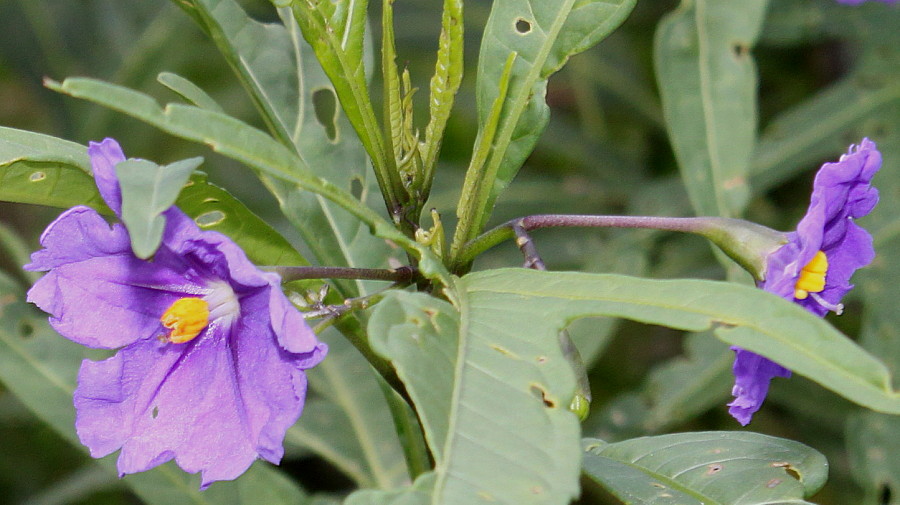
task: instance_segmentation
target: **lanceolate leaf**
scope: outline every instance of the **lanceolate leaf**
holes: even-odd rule
[[[0,173],[8,175],[25,167],[35,167],[32,172],[20,172],[23,179],[38,171],[49,179],[48,174],[54,174],[53,185],[42,186],[44,179],[33,185],[18,185],[11,179],[4,179],[0,189],[0,200],[18,202],[36,203],[64,208],[86,204],[102,212],[111,214],[100,197],[90,171],[90,163],[85,146],[56,139],[39,134],[0,127],[0,154]],[[250,260],[259,265],[306,265],[310,264],[283,237],[225,190],[209,183],[205,174],[196,171],[180,194],[175,204],[195,220],[202,229],[214,230],[226,234],[246,251]]]
[[[0,126],[0,200],[12,202],[39,204],[66,207],[78,204],[88,205],[97,208],[105,208],[90,174],[89,160],[84,146],[45,135]]]
[[[343,109],[354,128],[372,160],[377,178],[386,202],[401,202],[405,191],[395,167],[393,155],[388,149],[375,115],[368,91],[363,53],[367,0],[347,0],[310,2],[305,0],[294,0],[289,4],[306,41],[310,44],[332,84]]]
[[[827,478],[828,464],[824,457],[814,450],[799,443],[749,432],[697,432],[639,438],[611,444],[595,439],[585,439],[584,471],[592,479],[606,488],[628,505],[766,505],[809,504],[801,498],[809,497],[821,488]]]
[[[740,216],[749,196],[747,174],[756,134],[756,69],[750,52],[759,34],[768,0],[685,0],[678,9],[663,20],[656,33],[654,59],[669,134],[691,201],[698,215]]]
[[[863,406],[889,413],[900,413],[900,395],[891,385],[891,377],[884,364],[847,338],[822,319],[785,300],[761,290],[732,283],[700,280],[650,280],[610,274],[588,274],[564,272],[542,272],[520,269],[508,269],[473,274],[464,279],[469,292],[493,293],[498,299],[519,300],[521,305],[536,304],[531,310],[550,320],[545,314],[551,314],[563,321],[585,316],[614,316],[691,331],[713,330],[718,339],[766,356]]]
[[[477,234],[482,229],[496,198],[510,182],[535,145],[549,118],[549,109],[545,101],[547,81],[570,57],[597,43],[623,22],[634,6],[634,0],[562,0],[551,2],[543,0],[498,0],[493,3],[490,16],[482,39],[477,72],[477,97],[480,134],[486,126],[494,100],[498,95],[501,72],[511,52],[517,53],[509,90],[500,121],[500,127],[492,143],[493,149],[483,179],[491,196],[479,207],[473,233]]]
[[[883,364],[817,317],[798,306],[761,290],[731,283],[694,280],[658,281],[615,275],[506,269],[467,274],[453,287],[458,306],[421,294],[392,292],[376,308],[369,325],[373,348],[393,362],[419,411],[436,464],[431,503],[466,504],[492,500],[501,504],[567,504],[577,491],[578,427],[574,415],[566,409],[575,391],[575,378],[557,343],[557,332],[574,319],[585,317],[619,317],[691,331],[713,330],[718,338],[769,357],[864,406],[890,413],[900,413],[900,395],[891,388],[891,379]],[[489,468],[506,468],[507,479],[497,480]]]

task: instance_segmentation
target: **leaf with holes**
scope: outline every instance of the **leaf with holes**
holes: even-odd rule
[[[429,278],[439,279],[442,284],[448,282],[446,270],[427,248],[408,238],[377,212],[362,204],[351,192],[315,175],[300,157],[264,133],[233,117],[192,106],[169,104],[164,109],[150,96],[127,88],[87,78],[70,78],[61,83],[46,81],[46,85],[52,89],[76,97],[86,99],[133,116],[167,132],[189,140],[206,143],[218,152],[248,165],[260,173],[288,183],[298,195],[302,189],[329,200],[366,225],[372,234],[392,242],[419,258],[419,270]]]
[[[302,37],[296,24],[292,22],[289,12],[281,8],[280,13],[291,36],[292,49],[297,61],[300,107],[296,127],[296,141],[299,150],[315,172],[349,192],[363,205],[378,206],[380,199],[376,182],[367,163],[366,153],[343,112],[339,107],[333,86],[318,63],[312,50]],[[305,227],[304,239],[322,263],[355,267],[367,267],[384,265],[392,251],[385,242],[373,236],[366,225],[354,217],[347,215],[346,211],[318,196],[284,185],[271,184],[270,187],[278,197],[286,216],[302,231]],[[348,281],[341,284],[346,296],[366,292],[365,283]]]
[[[512,77],[500,118],[499,129],[491,142],[492,150],[483,178],[485,186],[479,199],[476,222],[472,233],[476,234],[483,228],[496,198],[512,180],[535,145],[549,118],[550,109],[544,100],[549,76],[564,65],[568,58],[596,44],[622,23],[634,6],[635,0],[562,0],[551,2],[543,0],[498,0],[492,3],[491,13],[484,31],[478,62],[476,86],[480,136],[484,134],[492,106],[500,92],[499,85],[505,62],[513,51],[517,54],[511,73]]]
[[[311,48],[329,80],[346,116],[353,127],[371,159],[379,185],[385,197],[385,202],[399,202],[404,198],[404,189],[396,169],[394,156],[388,147],[379,124],[368,92],[365,60],[367,55],[365,37],[367,0],[337,0],[325,2],[291,1],[289,7],[303,37]]]
[[[174,204],[180,191],[194,170],[202,163],[203,159],[198,157],[179,161],[165,166],[161,166],[147,160],[131,159],[116,164],[115,171],[121,189],[122,201],[122,220],[128,230],[132,248],[136,256],[142,259],[147,259],[153,255],[161,242],[166,219],[161,215]]]
[[[373,348],[392,361],[416,405],[436,463],[432,502],[462,505],[488,500],[509,504],[565,504],[577,494],[578,428],[576,417],[567,408],[575,390],[575,377],[558,344],[557,332],[576,318],[608,316],[692,331],[713,330],[720,340],[763,354],[862,405],[885,412],[900,413],[900,395],[890,387],[891,378],[884,365],[822,320],[798,306],[764,291],[731,283],[695,280],[649,280],[618,275],[505,269],[470,274],[458,280],[451,293],[458,306],[421,294],[391,292],[377,306],[368,326]],[[506,468],[505,479],[496,479],[492,468]]]
[[[27,166],[38,166],[44,174],[55,174],[51,192],[44,187],[23,185],[21,190],[13,190],[17,183],[4,180],[0,187],[0,199],[18,202],[36,203],[65,208],[81,205],[88,205],[108,214],[112,213],[103,203],[90,172],[90,161],[84,146],[35,133],[0,127],[0,170],[9,169],[6,174]],[[307,261],[276,231],[225,190],[209,183],[205,174],[196,171],[179,196],[175,204],[196,221],[201,228],[218,231],[227,235],[245,250],[252,261],[259,265],[309,265]],[[7,191],[15,197],[7,197]]]
[[[68,207],[77,203],[108,210],[97,192],[91,175],[89,159],[84,146],[45,135],[0,126],[0,200],[12,202]]]
[[[585,439],[583,468],[587,476],[610,491],[626,504],[689,505],[767,505],[810,504],[802,499],[811,496],[823,486],[827,478],[828,464],[824,457],[814,450],[797,442],[749,432],[697,432],[639,438],[611,444],[595,439]]]
[[[99,359],[105,357],[58,336],[50,327],[45,315],[38,315],[30,305],[21,300],[23,294],[6,286],[0,293],[0,380],[36,415],[69,442],[83,450],[87,459],[87,449],[81,446],[75,433],[72,397],[79,366],[84,358]],[[186,474],[171,463],[143,473],[126,476],[123,481],[148,505],[234,505],[259,500],[263,503],[291,505],[306,503],[306,495],[295,483],[264,463],[258,462],[237,481],[216,483],[204,492],[199,491],[200,476]],[[104,458],[96,461],[111,475],[117,475],[115,458]]]
[[[750,51],[759,35],[767,0],[734,0],[720,1],[698,0],[693,2],[685,1],[661,22],[655,37],[654,61],[669,135],[693,206],[698,215],[740,216],[748,200],[747,174],[756,134],[756,70]]]

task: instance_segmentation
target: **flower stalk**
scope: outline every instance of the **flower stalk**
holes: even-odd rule
[[[517,218],[496,227],[466,244],[460,256],[459,265],[468,265],[481,253],[506,240],[521,236],[523,232],[544,228],[572,227],[635,228],[691,233],[703,236],[714,243],[758,280],[765,279],[766,256],[786,242],[784,234],[754,223],[738,219],[714,217],[672,217],[638,216],[581,215],[543,214]]]

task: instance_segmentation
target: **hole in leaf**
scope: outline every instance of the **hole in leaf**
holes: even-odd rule
[[[737,59],[742,59],[746,57],[749,53],[749,47],[746,43],[737,42],[732,45],[732,51],[734,55]]]
[[[23,338],[27,338],[31,337],[34,333],[34,326],[30,322],[24,321],[19,324],[19,335]]]
[[[766,488],[770,488],[768,489],[774,488],[782,482],[782,480],[777,478],[773,478],[768,481],[766,485]]]
[[[523,35],[528,34],[531,30],[531,23],[523,18],[519,17],[515,23],[515,28],[518,33]]]
[[[707,467],[706,475],[714,475],[720,472],[723,468],[724,467],[720,464],[711,464],[707,466]]]
[[[312,101],[317,121],[324,127],[329,140],[334,141],[337,137],[337,127],[336,123],[337,117],[337,102],[335,94],[333,90],[329,88],[321,88],[314,91],[312,95]]]
[[[546,356],[538,356],[536,359],[536,361],[540,364],[546,363],[548,359]]]
[[[195,222],[202,228],[206,228],[214,226],[220,223],[225,220],[226,216],[224,213],[218,210],[206,212],[200,215],[195,218]]]
[[[542,401],[546,407],[551,408],[556,408],[556,402],[551,399],[547,394],[545,390],[541,387],[533,384],[530,389],[531,392],[534,396]]]
[[[350,189],[352,196],[358,200],[362,201],[364,189],[363,182],[359,176],[356,176],[351,179],[350,184]]]
[[[32,173],[29,177],[29,181],[34,182],[38,182],[43,180],[47,177],[45,173],[40,171],[37,171]]]
[[[155,419],[157,418],[159,414],[159,410],[158,406],[154,406],[151,412],[151,416],[154,420]]]
[[[788,462],[783,461],[779,462],[773,462],[770,466],[784,468],[787,474],[796,480],[801,481],[802,479],[800,473]]]

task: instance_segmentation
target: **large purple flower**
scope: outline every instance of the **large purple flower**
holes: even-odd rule
[[[90,208],[79,206],[65,212],[41,235],[42,250],[35,252],[26,270],[49,271],[28,292],[28,299],[50,314],[50,323],[62,336],[92,348],[122,349],[105,361],[83,360],[74,397],[77,436],[96,458],[121,450],[117,465],[120,475],[144,471],[172,459],[186,472],[202,472],[201,490],[214,481],[235,479],[259,457],[277,464],[282,457],[284,432],[300,417],[306,390],[305,370],[320,362],[327,350],[281,291],[279,276],[258,270],[235,243],[220,233],[200,230],[192,220],[174,206],[165,212],[166,224],[162,242],[152,261],[139,260],[132,252],[127,230],[122,224],[109,225],[103,217]],[[121,194],[114,167],[125,158],[117,142],[107,139],[88,147],[94,175],[102,197],[118,216],[121,212]]]
[[[851,146],[848,153],[837,162],[824,164],[816,175],[810,205],[806,214],[799,223],[796,232],[787,233],[787,243],[768,256],[765,280],[758,284],[761,288],[798,304],[816,315],[823,316],[832,311],[840,314],[843,308],[839,301],[853,286],[848,282],[855,271],[871,262],[875,256],[871,236],[852,220],[867,215],[878,202],[878,190],[870,186],[870,181],[881,165],[881,156],[873,142],[864,138],[859,146]],[[734,366],[735,384],[729,411],[742,425],[747,425],[764,400],[772,377],[789,377],[791,371],[768,359],[745,350],[735,347],[736,355]]]

